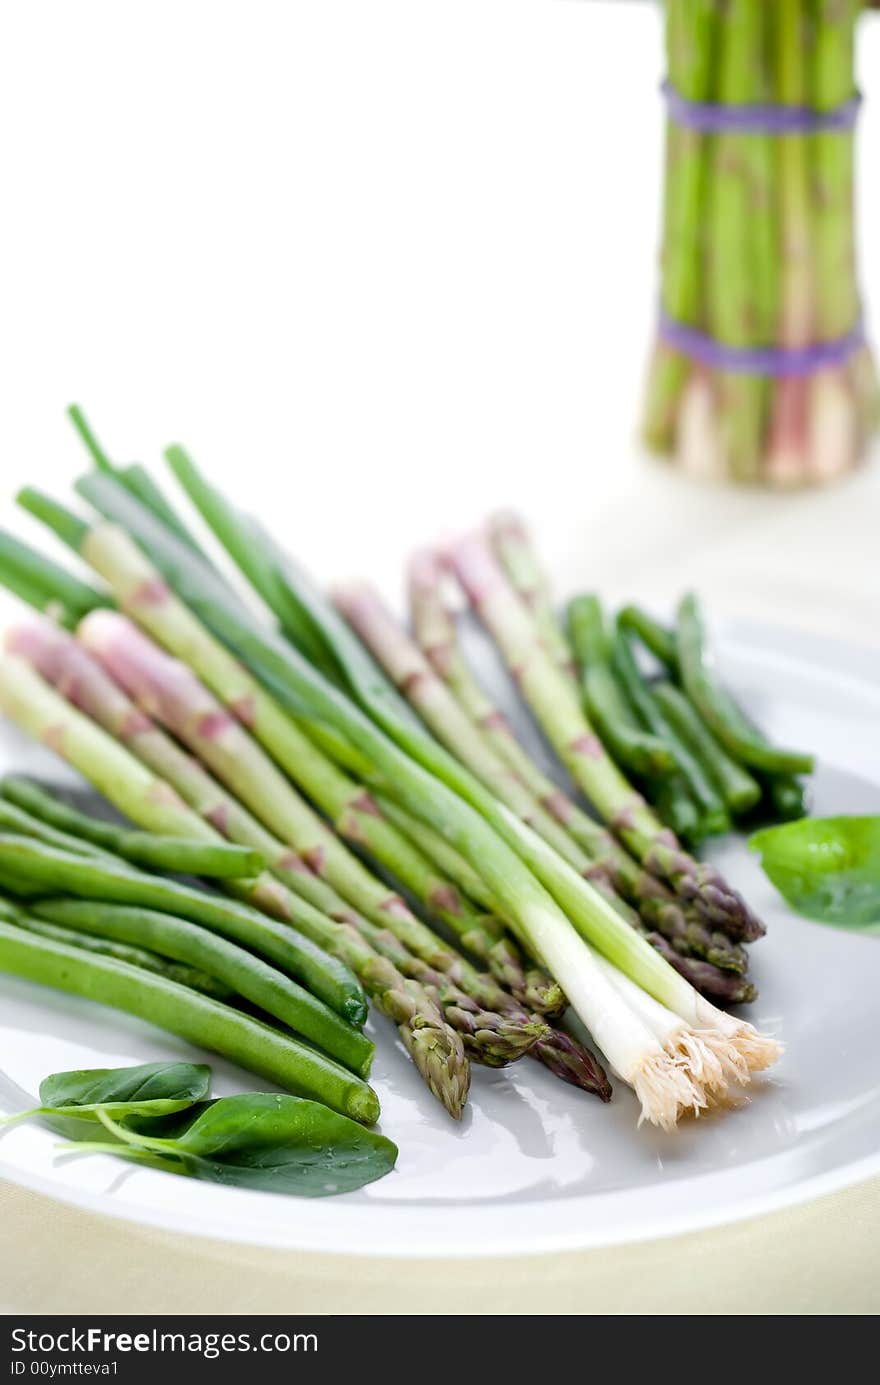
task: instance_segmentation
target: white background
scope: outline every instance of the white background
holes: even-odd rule
[[[27,479],[63,496],[84,460],[62,411],[71,398],[83,402],[117,460],[155,462],[168,440],[183,440],[215,477],[264,515],[323,579],[369,572],[396,596],[402,557],[411,545],[475,523],[489,507],[512,502],[529,512],[560,580],[663,598],[696,580],[718,605],[863,635],[873,630],[876,582],[866,567],[877,546],[878,487],[868,474],[824,496],[777,498],[698,489],[639,458],[634,431],[653,313],[660,169],[661,20],[653,6],[561,0],[151,0],[151,4],[61,0],[7,0],[0,35],[0,120],[4,134],[0,332],[2,523],[38,533],[12,510],[11,493]],[[880,16],[862,24],[860,78],[869,95],[861,137],[861,236],[869,303],[880,298]]]

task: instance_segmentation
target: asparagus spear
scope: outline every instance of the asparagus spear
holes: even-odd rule
[[[708,170],[708,141],[700,134],[670,119],[666,129],[666,171],[662,271],[662,299],[665,310],[673,320],[695,327],[702,325],[703,283],[706,231],[705,201]],[[679,94],[692,101],[703,102],[711,100],[720,12],[716,0],[666,0],[666,57],[668,77]],[[692,373],[691,360],[661,340],[655,349],[649,376],[643,422],[643,435],[648,446],[665,454],[674,450],[682,394]]]
[[[499,512],[489,517],[486,527],[490,544],[511,585],[531,612],[548,655],[563,673],[570,675],[573,685],[577,682],[576,660],[554,608],[550,584],[531,541],[524,521],[513,512]]]
[[[787,137],[774,141],[782,254],[780,266],[779,343],[790,349],[804,349],[813,341],[813,259],[809,175],[810,141],[804,137]],[[765,468],[767,478],[774,486],[785,487],[803,484],[808,456],[808,408],[810,392],[809,376],[783,376],[775,384]],[[809,51],[816,37],[810,13],[811,0],[779,0],[773,8],[773,97],[782,105],[806,107],[811,103],[808,87]]]
[[[859,317],[858,289],[854,261],[854,146],[852,137],[831,130],[810,136],[813,252],[814,331],[819,341],[835,340],[851,330]],[[828,479],[852,467],[860,444],[851,369],[838,367],[819,371],[810,382],[809,423],[810,441],[809,468],[816,479]],[[814,39],[809,83],[811,104],[820,111],[835,109],[853,95],[855,24],[862,6],[860,0],[813,0]]]
[[[198,841],[187,838],[155,835],[122,827],[77,810],[25,779],[11,776],[0,782],[0,791],[5,799],[71,838],[79,838],[140,866],[166,872],[198,875],[222,879],[234,879],[259,875],[264,865],[264,857],[255,849],[218,842]]]
[[[730,1004],[744,1003],[757,998],[755,987],[736,978],[745,968],[742,951],[720,934],[707,935],[705,942],[695,939],[692,932],[696,925],[695,919],[688,919],[686,928],[681,911],[674,911],[679,923],[673,928],[667,915],[667,936],[651,929],[634,910],[629,910],[619,897],[610,892],[607,896],[617,910],[651,945],[701,992]],[[446,870],[452,874],[462,871],[457,878],[462,888],[474,897],[487,888],[463,859],[451,852],[441,837],[391,801],[382,799],[383,810],[406,832],[412,834],[428,855],[439,852]],[[721,949],[715,956],[723,954],[724,968],[705,959],[709,947]],[[492,907],[491,899],[484,894],[486,907]],[[529,1007],[527,992],[523,1002]],[[699,925],[704,934],[705,925]]]
[[[49,682],[53,683],[63,696],[133,754],[161,780],[167,782],[210,827],[236,843],[254,848],[265,858],[273,875],[312,905],[340,921],[352,922],[353,910],[323,882],[289,846],[273,836],[205,771],[203,767],[143,713],[74,638],[46,621],[8,629],[6,639],[8,651],[25,659]]]
[[[712,141],[713,171],[708,202],[712,273],[706,280],[708,321],[716,340],[735,347],[758,346],[772,339],[775,322],[771,163],[769,136],[725,132],[717,134]],[[758,478],[769,405],[768,377],[720,370],[715,378],[718,401],[717,421],[731,476],[742,481]],[[723,26],[718,65],[716,100],[725,105],[759,103],[767,99],[764,47],[763,0],[728,0]]]
[[[757,991],[753,984],[734,971],[721,969],[710,962],[682,954],[663,935],[649,934],[648,939],[658,952],[697,990],[704,995],[713,997],[723,1004],[734,1005],[749,1003],[756,999]]]
[[[407,948],[479,1003],[483,1013],[479,1031],[472,1037],[477,1050],[485,1041],[486,1055],[496,1062],[502,1045],[507,1047],[509,1062],[526,1050],[544,1030],[534,1017],[521,1026],[496,1011],[505,1004],[505,995],[493,978],[476,970],[413,915],[402,898],[377,881],[351,853],[327,830],[246,732],[184,665],[164,654],[123,617],[104,611],[102,620],[86,620],[80,630],[84,644],[145,711],[154,713],[208,765],[318,872],[381,928],[389,928]],[[374,831],[377,820],[369,799],[357,805],[364,818],[363,826],[351,828],[359,839],[375,846],[381,835]],[[402,860],[419,863],[418,853],[387,824],[393,836],[388,858],[396,872]],[[333,776],[345,780],[328,761],[315,787],[323,793]],[[346,788],[343,812],[352,813]],[[431,868],[425,888],[433,891]],[[291,736],[305,739],[291,726]]]
[[[684,852],[606,755],[600,742],[565,681],[561,679],[534,636],[529,617],[482,542],[476,538],[460,541],[449,554],[454,568],[478,614],[496,640],[524,696],[571,774],[598,810],[645,866],[667,880],[684,900],[692,901],[709,922],[725,928],[732,936],[745,939],[760,935],[761,927],[739,895],[728,886],[713,867],[699,863]]]

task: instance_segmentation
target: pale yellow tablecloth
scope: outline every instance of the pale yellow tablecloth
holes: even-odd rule
[[[0,1183],[0,1308],[8,1312],[141,1312],[562,1313],[868,1313],[880,1310],[880,1180],[787,1211],[713,1231],[603,1251],[484,1261],[413,1261],[369,1260],[254,1249],[152,1231],[68,1208]],[[786,498],[697,488],[657,468],[634,468],[590,520],[589,554],[575,532],[576,517],[559,516],[572,530],[546,537],[564,590],[589,579],[614,594],[646,593],[662,604],[688,585],[698,586],[713,610],[732,611],[876,644],[880,515],[880,467],[831,492]]]
[[[0,1193],[2,1255],[0,1311],[52,1313],[218,1313],[501,1314],[869,1314],[880,1311],[880,1179],[778,1214],[704,1233],[589,1253],[450,1262],[373,1260],[272,1251],[156,1232],[72,1209],[6,1185]]]

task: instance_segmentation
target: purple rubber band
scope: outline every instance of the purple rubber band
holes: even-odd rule
[[[659,321],[659,334],[666,343],[710,369],[777,377],[810,375],[820,370],[842,365],[865,344],[865,332],[861,321],[846,335],[838,339],[801,348],[765,347],[735,347],[723,344],[706,333],[676,321],[661,311]]]
[[[702,133],[747,133],[773,135],[798,134],[804,135],[830,131],[851,131],[855,125],[862,98],[858,93],[836,108],[826,111],[802,106],[771,104],[752,104],[730,105],[689,101],[667,81],[661,85],[669,116],[678,124]]]

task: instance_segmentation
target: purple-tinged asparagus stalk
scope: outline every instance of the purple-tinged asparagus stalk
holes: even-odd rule
[[[593,873],[592,861],[553,815],[534,798],[516,773],[507,766],[449,692],[421,652],[386,609],[376,591],[364,583],[352,583],[335,591],[336,606],[437,738],[477,775],[499,800],[536,831],[575,869],[589,879]]]
[[[397,1027],[401,1040],[431,1092],[457,1120],[461,1115],[469,1085],[469,1069],[461,1038],[447,1024],[430,995],[367,945],[355,928],[356,914],[303,865],[295,854],[269,834],[207,775],[203,769],[134,705],[75,640],[50,622],[42,619],[8,631],[7,648],[55,686],[65,699],[119,741],[163,782],[170,785],[208,825],[208,831],[261,850],[279,880],[262,876],[241,893],[256,907],[284,922],[294,922],[304,933],[351,969],[379,1008]],[[281,885],[291,884],[312,909],[303,912]],[[143,824],[142,805],[126,799],[133,818]]]
[[[464,1035],[466,1051],[469,1038],[479,1034],[481,1019],[479,1007],[450,984],[448,977],[412,955],[392,933],[367,922],[364,928],[364,936],[374,949],[389,960],[403,974],[415,978],[437,1001],[447,1018],[454,1015],[457,1029]],[[541,1062],[556,1076],[570,1084],[598,1095],[603,1102],[610,1099],[612,1089],[604,1070],[591,1051],[560,1028],[548,1028],[546,1033],[537,1040],[529,1055]],[[492,1062],[492,1030],[480,1036],[479,1061],[488,1066],[505,1066],[509,1060],[503,1050],[497,1063]],[[504,1003],[504,1014],[526,1026],[530,1017],[522,1006],[509,998]]]
[[[80,626],[80,640],[139,706],[185,743],[216,774],[319,874],[380,928],[388,928],[413,953],[477,1003],[481,1013],[478,1030],[464,1022],[472,1057],[482,1050],[494,1067],[504,1051],[509,1062],[525,1054],[548,1029],[535,1015],[522,1023],[496,1009],[507,1000],[494,978],[481,973],[416,918],[400,895],[392,893],[361,864],[319,819],[232,715],[228,713],[187,667],[158,648],[125,617],[111,612],[96,612]],[[450,1017],[454,1023],[461,1017],[456,1010]]]
[[[789,349],[806,348],[813,338],[813,264],[810,199],[809,141],[802,137],[775,140],[776,182],[779,192],[780,241],[783,252],[780,265],[779,340]],[[804,484],[808,446],[809,377],[793,375],[778,379],[772,392],[772,412],[765,466],[767,481],[781,489]],[[774,99],[783,105],[806,106],[810,104],[808,55],[816,34],[805,0],[782,0],[776,7],[777,36],[772,74]]]
[[[723,970],[709,962],[680,953],[664,936],[643,930],[643,934],[661,955],[700,993],[722,1004],[731,1006],[749,1003],[757,999],[757,991],[754,985],[743,976],[728,970]]]
[[[577,687],[576,663],[564,630],[554,608],[550,584],[521,517],[509,510],[490,515],[486,525],[487,535],[493,551],[514,590],[530,611],[547,654],[562,672],[569,677],[573,688]]]
[[[707,922],[723,929],[735,940],[750,940],[764,931],[743,900],[711,866],[697,862],[682,848],[608,756],[571,689],[546,654],[534,630],[529,614],[509,585],[485,542],[476,535],[452,545],[448,559],[474,608],[501,651],[520,690],[571,775],[607,823],[648,870],[666,880],[680,898],[695,905]]]
[[[409,600],[415,638],[435,672],[495,752],[543,808],[550,812],[590,859],[593,867],[588,876],[595,882],[605,876],[612,889],[635,907],[649,929],[684,943],[690,932],[699,956],[704,956],[713,944],[702,923],[681,909],[661,882],[629,855],[609,831],[592,819],[540,769],[517,740],[505,716],[486,694],[467,666],[459,646],[456,622],[443,597],[443,570],[437,555],[423,551],[415,555],[409,566]]]

